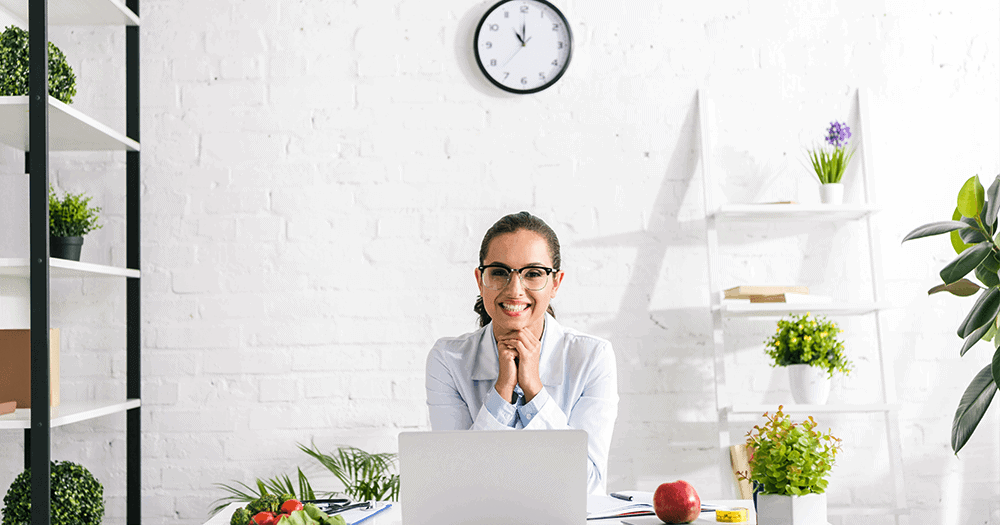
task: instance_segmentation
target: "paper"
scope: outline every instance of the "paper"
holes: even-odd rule
[[[368,509],[350,509],[338,514],[344,518],[348,525],[355,525],[362,522],[392,506],[390,502],[374,502],[372,507]]]
[[[653,512],[651,501],[649,503],[634,501],[627,501],[609,496],[597,495],[588,495],[587,502],[588,520],[615,517],[620,517],[641,512]]]

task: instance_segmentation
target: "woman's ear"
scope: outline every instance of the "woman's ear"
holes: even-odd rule
[[[565,275],[563,271],[557,271],[553,276],[553,284],[551,293],[551,297],[554,298],[560,286],[564,276]]]
[[[480,269],[478,267],[474,269],[475,280],[481,296],[482,296],[483,288]]]

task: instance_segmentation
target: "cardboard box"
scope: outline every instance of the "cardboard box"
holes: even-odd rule
[[[31,369],[30,330],[22,330],[6,329],[0,331],[0,401],[16,401],[18,408],[31,408]],[[50,406],[58,406],[60,402],[59,393],[60,376],[59,357],[59,329],[54,328],[50,330]]]

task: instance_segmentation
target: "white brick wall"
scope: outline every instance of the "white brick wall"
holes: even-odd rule
[[[898,243],[917,224],[948,218],[960,183],[976,172],[987,181],[1000,168],[999,11],[995,2],[661,2],[643,0],[612,8],[602,2],[557,1],[572,22],[577,48],[568,74],[552,89],[525,98],[500,94],[479,76],[468,50],[476,20],[491,2],[437,1],[352,2],[143,0],[143,21],[143,506],[145,523],[200,524],[220,492],[211,484],[293,473],[297,465],[320,476],[295,443],[350,444],[373,450],[394,450],[398,431],[428,427],[422,387],[424,356],[436,338],[474,329],[472,270],[484,230],[503,214],[527,208],[547,220],[561,236],[567,280],[554,306],[564,323],[611,339],[617,348],[622,403],[610,458],[609,489],[651,489],[664,480],[689,479],[706,499],[721,494],[714,407],[696,90],[710,82],[716,102],[715,172],[729,201],[817,199],[802,149],[818,140],[827,121],[849,118],[855,86],[871,88],[878,221],[888,290],[897,309],[887,314],[886,338],[902,410],[904,476],[913,509],[913,523],[1000,523],[1000,424],[995,406],[958,459],[949,450],[950,420],[965,385],[992,355],[986,344],[960,359],[954,330],[971,301],[924,294],[953,254],[944,239]],[[122,283],[69,280],[54,286],[52,322],[63,329],[63,399],[124,395]],[[863,228],[781,231],[748,228],[728,237],[726,277],[734,282],[792,275],[816,289],[845,297],[863,296],[867,282],[856,262],[866,251],[850,248]],[[77,108],[122,129],[123,30],[56,28],[50,33],[78,73]],[[86,238],[84,261],[123,263],[122,154],[53,155],[52,180],[61,190],[90,190],[106,211],[105,228]],[[115,416],[54,431],[53,455],[85,463],[105,483],[109,522],[124,515],[124,418]],[[886,501],[886,462],[862,472],[880,441],[870,420],[829,421],[848,440],[830,499],[861,504]],[[769,368],[759,345],[772,328],[752,324],[733,337],[730,379],[746,395],[778,403],[786,386],[785,371]],[[28,254],[22,153],[3,147],[0,168],[0,258]],[[873,370],[863,323],[845,322],[860,327],[851,338],[860,370],[835,385],[834,396],[858,401],[870,395]],[[20,433],[0,446],[0,491],[22,470]],[[15,295],[0,297],[3,326],[24,324]]]

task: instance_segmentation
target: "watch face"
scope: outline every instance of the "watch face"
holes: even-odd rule
[[[567,20],[557,8],[546,0],[502,0],[489,9],[481,20],[475,34],[474,46],[477,63],[484,74],[493,84],[507,91],[520,94],[537,92],[550,86],[558,80],[565,71],[571,58],[572,36]]]

